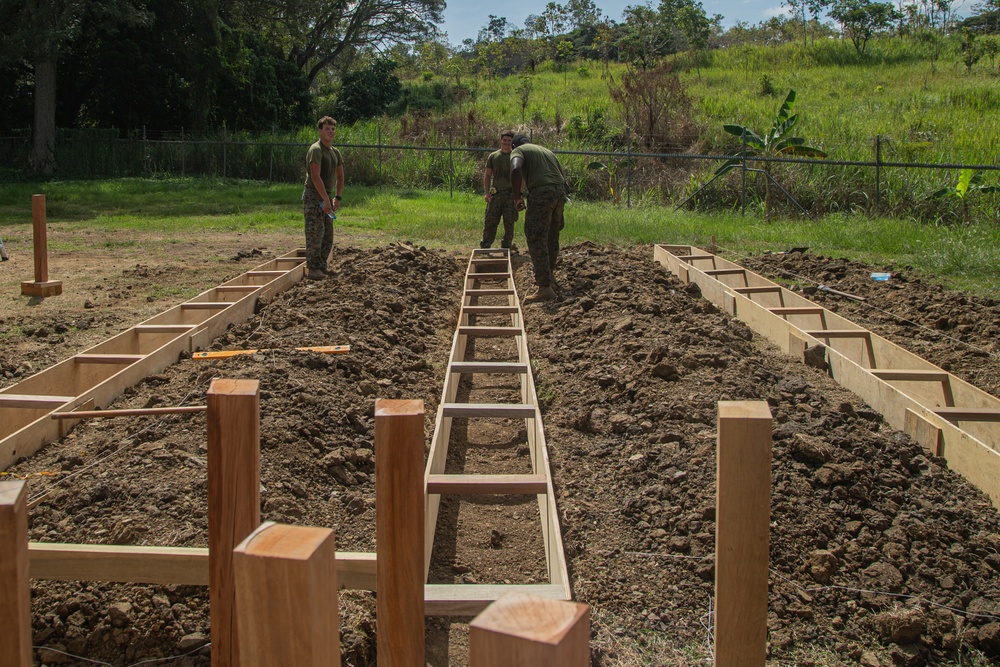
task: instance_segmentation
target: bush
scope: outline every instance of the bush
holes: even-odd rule
[[[351,73],[344,77],[342,88],[335,107],[335,115],[341,122],[352,123],[362,119],[373,118],[383,114],[402,96],[402,84],[394,73],[396,62],[387,58],[378,58],[370,63],[366,68]]]

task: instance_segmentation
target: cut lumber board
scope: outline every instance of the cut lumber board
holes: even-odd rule
[[[194,405],[192,406],[184,406],[153,408],[119,409],[61,412],[54,412],[49,416],[53,419],[77,419],[110,418],[128,416],[142,416],[206,412],[207,407],[203,405]]]
[[[821,315],[826,311],[821,307],[786,307],[768,308],[769,311],[777,315],[785,316],[786,315]]]
[[[510,592],[526,593],[558,600],[571,600],[565,587],[559,585],[547,584],[474,585],[470,584],[426,584],[425,589],[425,607],[427,615],[440,616],[472,616],[477,614],[503,595]]]
[[[536,416],[537,406],[529,404],[480,404],[448,403],[442,405],[444,417],[460,418],[479,417],[521,418],[530,419]]]
[[[263,285],[221,285],[214,288],[218,292],[252,292],[263,288]]]
[[[862,329],[824,329],[820,330],[807,330],[803,332],[815,338],[870,338],[872,334],[870,331]]]
[[[133,330],[139,333],[153,334],[172,333],[186,333],[200,325],[194,324],[140,324],[134,326]]]
[[[520,495],[535,495],[547,493],[546,475],[521,475],[517,474],[501,475],[466,474],[433,474],[426,477],[426,494],[497,494]]]
[[[503,337],[524,336],[524,330],[520,327],[501,327],[479,326],[462,326],[458,328],[458,335],[476,337]]]
[[[513,314],[519,311],[518,306],[488,305],[464,305],[462,309],[463,314]]]
[[[30,577],[41,580],[76,581],[98,581],[174,585],[209,585],[208,548],[143,546],[93,545],[29,542]],[[337,552],[337,579],[342,589],[375,591],[376,553]]]
[[[0,408],[17,408],[50,410],[64,405],[75,400],[76,396],[40,395],[16,394],[10,394],[0,393]]]
[[[491,289],[487,288],[485,289],[471,289],[465,290],[465,295],[470,297],[477,296],[512,296],[516,294],[515,290],[503,288]]]
[[[880,369],[871,369],[870,372],[881,380],[890,381],[932,382],[945,382],[949,381],[950,375],[944,371],[912,370]]]
[[[528,364],[517,362],[452,362],[449,367],[453,373],[467,374],[482,373],[517,374],[525,374],[528,370]]]
[[[131,364],[144,359],[146,355],[134,354],[79,354],[74,357],[75,363],[86,363],[103,364],[124,365]]]
[[[934,413],[951,421],[968,421],[991,422],[1000,422],[1000,409],[982,408],[939,407],[931,409]]]
[[[204,309],[208,310],[217,309],[224,309],[232,306],[234,302],[230,302],[188,302],[180,304],[180,308],[183,310],[191,310]]]

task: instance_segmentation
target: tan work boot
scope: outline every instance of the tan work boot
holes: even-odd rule
[[[306,277],[311,280],[323,280],[326,276],[322,270],[318,269],[309,269],[307,272]]]
[[[530,303],[551,301],[557,298],[557,295],[551,286],[539,286],[534,293],[524,298],[524,303]]]

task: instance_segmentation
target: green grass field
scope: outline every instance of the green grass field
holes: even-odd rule
[[[604,203],[571,201],[567,208],[564,244],[588,241],[603,244],[681,243],[706,247],[713,239],[726,255],[736,261],[744,255],[804,246],[816,253],[865,261],[883,267],[910,267],[934,275],[950,286],[1000,298],[1000,280],[995,269],[1000,263],[1000,227],[993,225],[932,225],[909,220],[841,214],[825,216],[814,221],[786,219],[768,223],[754,215],[693,213],[656,206],[616,206]],[[143,234],[185,238],[207,229],[249,234],[302,228],[301,185],[207,179],[124,179],[11,185],[0,191],[0,226],[3,234],[31,234],[31,194],[47,194],[48,223],[107,231],[107,244],[140,244]],[[348,187],[336,226],[356,243],[382,244],[397,240],[450,249],[472,248],[479,238],[485,202],[477,194],[431,190]],[[523,245],[523,231],[519,222],[517,242]]]
[[[674,66],[691,100],[690,121],[697,137],[690,144],[675,145],[672,127],[660,128],[655,142],[671,146],[670,152],[730,154],[738,150],[738,140],[723,132],[723,123],[743,124],[761,133],[767,131],[788,90],[796,89],[799,123],[793,134],[826,151],[830,160],[874,162],[877,136],[881,139],[880,161],[897,163],[997,165],[995,146],[1000,144],[1000,74],[994,61],[984,58],[968,71],[963,63],[959,37],[922,36],[873,39],[862,57],[849,42],[834,40],[766,46],[739,46],[705,52],[693,60],[687,53],[675,57]],[[624,128],[621,110],[611,99],[608,87],[620,84],[627,67],[580,60],[559,70],[547,62],[527,78],[532,86],[522,113],[521,74],[491,79],[466,77],[475,95],[445,116],[385,118],[341,128],[337,140],[346,144],[399,140],[432,146],[489,144],[497,128],[509,127],[534,134],[540,143],[557,150],[598,151],[638,130]],[[784,165],[775,173],[813,211],[875,211],[875,170],[869,167]],[[949,202],[927,200],[929,193],[958,181],[957,169],[882,168],[878,212],[934,222],[962,220],[961,212]],[[718,163],[687,161],[680,168],[691,176],[687,179],[669,173],[648,158],[636,161],[634,198],[663,203],[678,202],[708,180]],[[437,187],[449,166],[444,154],[431,157],[403,153],[389,171],[398,185]],[[590,199],[608,198],[609,190],[587,166],[595,157],[567,156],[563,159],[577,193]],[[721,181],[704,208],[729,208],[738,198],[738,178]],[[455,182],[461,187],[476,187],[475,164],[480,156],[464,155],[456,157]],[[999,196],[969,198],[975,218],[997,223]],[[1000,170],[986,173],[986,184],[1000,183]]]

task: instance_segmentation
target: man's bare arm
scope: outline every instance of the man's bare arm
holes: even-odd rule
[[[523,175],[523,158],[519,157],[515,157],[511,159],[510,168],[510,174],[515,206],[519,209],[523,207],[523,197],[522,193]]]
[[[333,202],[333,210],[336,211],[340,205],[340,198],[342,195],[345,179],[345,174],[343,166],[339,165],[336,170],[335,179],[336,177],[336,197]]]
[[[484,197],[487,202],[491,201],[492,196],[490,191],[491,187],[493,170],[489,167],[486,167],[484,175]]]
[[[321,196],[323,200],[323,212],[328,213],[333,210],[330,199],[329,194],[321,177],[321,164],[313,162],[309,166],[310,176],[315,189]]]

